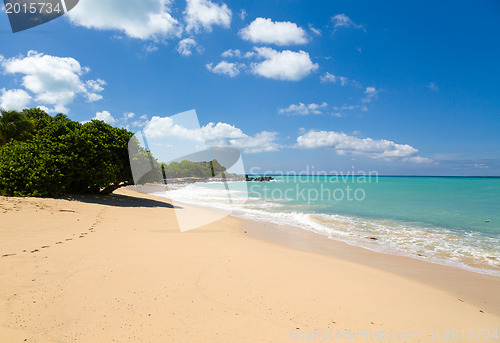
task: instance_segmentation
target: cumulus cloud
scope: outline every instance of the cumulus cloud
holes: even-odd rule
[[[170,13],[170,6],[171,0],[150,0],[132,1],[110,0],[86,0],[80,2],[73,10],[68,13],[68,17],[73,24],[89,28],[101,30],[117,30],[124,33],[131,38],[146,39],[158,39],[173,36],[179,34],[181,30],[177,20],[172,17]]]
[[[278,151],[280,146],[276,141],[278,133],[274,132],[263,131],[258,133],[253,136],[245,134],[241,129],[229,124],[220,122],[216,124],[212,122],[202,127],[201,131],[186,128],[173,122],[172,118],[154,116],[146,125],[143,132],[150,138],[169,138],[188,139],[199,142],[205,141],[207,146],[222,147],[226,146],[241,149],[246,153],[253,153]]]
[[[325,102],[319,104],[314,103],[308,104],[301,103],[297,104],[293,104],[286,108],[280,108],[278,112],[279,114],[298,115],[321,114],[323,113],[323,110],[329,105]]]
[[[240,72],[240,68],[244,67],[243,66],[242,64],[238,64],[225,61],[221,61],[216,65],[214,67],[212,63],[206,64],[206,68],[213,73],[225,75],[232,77],[236,77]]]
[[[230,49],[225,51],[220,55],[223,57],[228,58],[237,57],[241,57],[242,55],[240,50],[236,49]]]
[[[337,30],[341,28],[350,28],[361,29],[365,30],[363,26],[364,25],[357,24],[347,16],[344,14],[337,14],[331,18],[331,20],[333,24],[335,30]]]
[[[196,51],[200,53],[201,49],[193,38],[185,38],[178,43],[177,49],[178,53],[184,56],[188,56],[192,55],[193,50],[196,49]]]
[[[249,136],[240,129],[230,124],[218,122],[220,123],[210,123],[202,127],[202,132],[208,146],[227,146],[241,149],[246,153],[273,152],[279,150],[279,144],[276,143],[278,133],[265,131],[260,132],[253,136]]]
[[[174,123],[173,119],[169,117],[165,117],[153,116],[145,125],[143,131],[145,135],[149,138],[180,138],[185,139],[187,138],[198,141],[203,141],[203,137],[197,134],[196,130],[189,129],[182,126]]]
[[[376,140],[369,138],[360,138],[340,132],[330,131],[319,131],[311,130],[297,138],[297,143],[296,147],[308,149],[321,148],[327,148],[334,149],[340,155],[355,155],[366,156],[374,159],[391,160],[398,160],[419,163],[427,163],[432,160],[417,155],[419,150],[407,144],[398,144],[388,140],[382,139]]]
[[[273,44],[282,46],[286,45],[305,44],[308,42],[306,31],[292,22],[274,22],[269,18],[265,19],[260,17],[255,19],[252,23],[240,31],[240,36],[244,39],[254,43]]]
[[[229,28],[231,22],[232,12],[225,3],[218,5],[209,0],[187,0],[187,6],[185,12],[186,30],[189,32],[199,32],[202,28],[208,31],[212,31],[212,26],[221,26],[225,28]]]
[[[259,63],[252,63],[251,69],[254,74],[273,79],[293,81],[298,81],[306,77],[318,69],[318,64],[312,62],[308,53],[303,51],[295,52],[289,50],[285,50],[280,52],[271,48],[263,47],[256,47],[254,49],[259,57],[266,59]]]
[[[378,89],[377,91],[375,87],[366,87],[365,92],[364,91],[365,96],[362,100],[362,102],[367,103],[371,102],[372,100],[376,98],[378,94]]]
[[[102,99],[102,95],[98,94],[104,89],[105,81],[100,79],[83,81],[81,77],[91,69],[86,67],[82,67],[78,61],[69,57],[59,57],[48,55],[34,51],[29,51],[26,57],[19,57],[0,60],[0,64],[3,68],[6,74],[19,74],[24,75],[22,78],[22,84],[26,90],[33,93],[36,101],[44,105],[53,106],[53,111],[60,112],[68,112],[67,105],[73,102],[74,98],[79,94],[88,100],[86,101],[93,102]]]
[[[93,118],[92,119],[104,121],[106,123],[111,125],[115,123],[116,121],[114,117],[107,111],[103,111],[101,112],[97,112],[95,117]]]
[[[0,92],[0,109],[7,110],[20,110],[24,109],[28,105],[32,98],[25,90],[19,89],[8,90],[2,89]]]

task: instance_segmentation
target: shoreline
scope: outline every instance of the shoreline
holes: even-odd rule
[[[318,250],[316,234],[302,230],[298,233],[283,228],[276,236],[269,235],[269,224],[228,217],[192,231],[180,232],[172,206],[167,199],[121,189],[111,196],[77,196],[58,199],[20,198],[0,198],[0,221],[5,224],[0,229],[0,253],[10,255],[0,258],[0,336],[11,342],[129,342],[184,342],[188,341],[219,342],[291,342],[299,340],[291,334],[328,330],[339,333],[360,330],[367,332],[418,332],[424,335],[406,342],[425,342],[448,341],[427,336],[430,331],[481,329],[499,329],[498,294],[490,294],[488,283],[500,288],[500,279],[494,278],[486,283],[477,273],[447,275],[449,282],[461,283],[463,298],[426,282],[425,278],[412,278],[390,268],[408,268],[409,260],[391,255],[386,256],[326,239],[320,240],[330,249],[335,242],[335,253],[344,257],[329,256]],[[424,273],[431,278],[438,274],[429,274],[429,262],[418,261],[411,269],[419,276]],[[179,210],[205,215],[202,210],[186,206]],[[304,246],[292,247],[274,243],[272,238],[286,244],[292,242]],[[365,335],[352,341],[370,341]],[[472,297],[473,291],[480,293],[481,299]],[[306,251],[314,245],[315,252]]]
[[[314,228],[314,224],[306,223],[294,223],[287,219],[273,217],[273,213],[269,213],[268,217],[257,217],[251,212],[245,212],[245,210],[239,209],[235,211],[231,211],[231,215],[242,220],[271,224],[277,227],[287,227],[296,230],[307,231],[323,237],[355,247],[365,249],[377,253],[406,257],[451,268],[457,268],[469,272],[492,276],[500,278],[500,264],[493,265],[489,263],[496,258],[488,256],[489,261],[484,261],[479,262],[471,258],[465,258],[458,260],[453,260],[453,255],[439,254],[435,254],[435,251],[421,251],[417,252],[408,250],[409,246],[398,247],[382,241],[375,234],[373,237],[369,235],[373,233],[366,233],[367,236],[355,236],[347,238],[343,238],[332,233],[326,233],[320,229]],[[157,190],[146,193],[176,202],[180,204],[184,203],[190,206],[197,206],[215,211],[229,211],[224,207],[206,205],[201,202],[185,202],[177,200],[173,200],[167,197],[154,193],[163,193]],[[455,238],[453,232],[448,229],[438,228],[441,230],[447,230],[442,234],[451,236],[451,239]],[[381,218],[376,219],[367,217],[363,218],[360,219],[370,222],[377,220],[381,220]],[[354,218],[353,216],[340,214],[339,216],[349,219]],[[299,212],[300,214],[307,215],[312,213],[303,212]],[[388,219],[397,223],[402,221],[400,220]],[[374,242],[369,240],[375,240],[379,242]],[[382,242],[382,244],[374,244]]]
[[[243,229],[250,237],[293,249],[301,250],[320,254],[370,267],[414,280],[444,290],[465,301],[469,301],[477,306],[481,306],[500,316],[500,297],[498,289],[500,289],[500,277],[424,260],[417,259],[410,256],[376,251],[360,246],[355,246],[333,238],[332,239],[314,232],[287,225],[279,225],[271,223],[261,225],[257,222],[238,218],[243,221]],[[455,281],[462,280],[466,285]],[[477,289],[481,289],[481,293],[477,293]]]
[[[339,239],[332,238],[317,232],[286,224],[279,224],[262,220],[247,218],[232,214],[228,215],[242,222],[239,231],[254,239],[261,240],[284,247],[299,250],[326,255],[349,262],[371,267],[415,280],[449,292],[462,300],[470,302],[483,307],[500,317],[500,276],[493,275],[474,270],[470,270],[460,267],[437,262],[424,260],[408,255],[373,250],[363,246],[350,244]],[[210,210],[218,210],[209,206],[200,206],[174,200],[174,203],[203,208]],[[466,285],[456,282],[457,279],[463,280]],[[477,293],[477,289],[481,289],[481,293]],[[163,199],[172,200],[162,197],[158,197]]]

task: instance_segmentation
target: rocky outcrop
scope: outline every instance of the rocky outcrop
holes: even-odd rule
[[[254,178],[247,175],[245,175],[245,179],[247,182],[251,182],[256,181],[258,182],[271,181],[275,179],[269,176],[261,176]]]

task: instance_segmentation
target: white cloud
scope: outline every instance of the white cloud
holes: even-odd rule
[[[366,87],[365,93],[364,91],[365,96],[362,100],[363,103],[368,103],[370,102],[377,97],[378,91],[375,87]]]
[[[247,15],[247,13],[245,9],[241,9],[240,14],[240,16],[241,20],[245,20],[245,19]]]
[[[97,112],[95,117],[93,118],[92,119],[104,121],[106,123],[111,125],[115,123],[116,121],[114,117],[107,111],[103,111],[101,112]]]
[[[221,61],[216,65],[214,67],[212,63],[206,64],[206,68],[213,73],[225,75],[232,77],[233,77],[237,76],[240,72],[240,68],[241,68],[245,65],[241,64],[238,64],[225,61]]]
[[[154,116],[147,124],[143,131],[147,137],[154,138],[162,138],[170,137],[182,139],[188,138],[194,141],[200,142],[205,141],[207,146],[219,147],[226,146],[241,149],[246,153],[253,153],[278,151],[280,146],[276,141],[278,134],[277,132],[262,131],[252,136],[246,134],[240,129],[232,125],[220,122],[216,124],[212,122],[206,125],[201,128],[201,133],[197,130],[188,129],[180,125],[174,123],[170,117],[162,117]]]
[[[335,105],[334,110],[338,111],[342,111],[359,109],[362,111],[368,111],[368,108],[364,105],[344,105],[340,107],[336,106]]]
[[[97,92],[101,92],[105,89],[104,88],[103,86],[107,84],[106,83],[105,81],[101,79],[96,79],[98,80],[89,80],[85,82],[86,86],[86,88],[90,91]]]
[[[309,149],[322,148],[327,148],[334,149],[340,155],[355,155],[366,156],[374,159],[391,160],[398,160],[419,163],[427,163],[432,160],[417,155],[419,150],[407,144],[398,144],[388,140],[382,139],[376,140],[369,138],[362,139],[354,136],[350,136],[344,133],[332,131],[319,131],[311,130],[306,133],[298,137],[296,147]]]
[[[341,86],[345,86],[347,83],[348,79],[346,77],[340,76],[339,79],[341,83]]]
[[[185,38],[178,43],[177,49],[178,53],[184,56],[191,56],[194,48],[199,53],[202,51],[195,40],[192,38]]]
[[[76,25],[101,30],[117,30],[123,32],[128,36],[132,38],[144,39],[158,39],[177,35],[181,32],[178,22],[170,14],[170,7],[171,0],[149,0],[133,1],[111,0],[86,0],[80,2],[73,10],[68,13],[69,19]]]
[[[320,76],[320,79],[322,83],[335,83],[335,84],[339,81],[341,86],[345,86],[347,84],[348,80],[348,78],[343,76],[336,76],[328,72],[327,71],[324,75]]]
[[[139,117],[139,120],[137,120],[131,123],[130,126],[136,128],[141,128],[145,127],[148,123],[149,122],[148,119],[147,115],[143,115]]]
[[[31,96],[24,90],[20,89],[16,89],[10,90],[1,89],[0,92],[1,93],[0,98],[0,109],[7,110],[20,110],[24,109],[28,105],[31,100]]]
[[[298,115],[321,114],[323,113],[323,109],[324,109],[329,105],[325,102],[324,102],[320,104],[313,103],[309,104],[299,103],[298,105],[294,104],[291,105],[287,108],[280,108],[278,112],[280,113],[278,114]]]
[[[244,39],[255,43],[274,44],[282,46],[296,44],[306,44],[308,41],[306,31],[294,23],[288,22],[273,22],[270,18],[266,19],[260,17],[255,19],[252,23],[240,31],[240,36]]]
[[[331,18],[335,31],[336,30],[340,28],[350,28],[361,29],[365,30],[363,26],[364,25],[361,25],[357,24],[344,14],[337,14]]]
[[[44,106],[38,106],[36,107],[43,111],[47,113],[51,112],[50,111],[50,109]]]
[[[320,78],[322,83],[336,83],[337,79],[334,75],[328,72],[327,72],[322,76]]]
[[[278,151],[280,146],[275,142],[279,133],[264,131],[260,132],[253,136],[250,136],[242,132],[242,130],[230,124],[218,122],[220,123],[210,123],[201,128],[206,141],[207,146],[228,146],[241,149],[246,153],[273,152]]]
[[[158,46],[152,43],[150,43],[143,46],[143,51],[147,53],[151,53],[159,50]]]
[[[257,63],[252,63],[252,72],[257,75],[272,79],[294,81],[298,81],[306,77],[318,69],[318,65],[312,62],[308,53],[303,51],[295,52],[288,50],[279,52],[271,48],[263,47],[254,49],[259,56],[265,59],[263,62]]]
[[[226,28],[230,27],[232,12],[225,3],[218,5],[209,0],[187,0],[187,6],[185,12],[186,30],[189,32],[199,32],[201,28],[203,28],[208,31],[212,31],[212,26],[218,25]]]
[[[310,24],[309,23],[309,28],[315,35],[320,36],[321,36],[322,32],[321,34],[321,30],[317,29]]]
[[[59,57],[48,55],[34,51],[29,51],[26,57],[13,58],[0,60],[0,65],[3,67],[6,74],[23,74],[22,83],[25,89],[33,93],[36,101],[44,105],[54,106],[52,111],[59,112],[68,112],[67,105],[73,102],[74,98],[78,95],[85,97],[89,102],[93,102],[102,99],[101,93],[106,82],[100,79],[83,81],[80,77],[91,69],[87,67],[82,67],[78,61],[69,57]]]
[[[228,58],[237,57],[241,57],[241,51],[237,49],[230,49],[225,51],[220,55],[223,57]]]
[[[331,115],[338,117],[342,117],[345,113],[347,111],[359,110],[363,112],[364,112],[368,111],[368,108],[364,105],[345,105],[345,104],[341,106],[334,106],[333,109],[335,112]]]
[[[245,53],[244,57],[247,58],[252,58],[257,55],[256,53],[252,51],[249,51]]]
[[[196,135],[195,131],[173,123],[173,119],[169,117],[165,117],[153,116],[146,124],[143,130],[146,136],[152,138],[171,137],[184,138],[189,137],[195,140],[202,141],[202,136]]]

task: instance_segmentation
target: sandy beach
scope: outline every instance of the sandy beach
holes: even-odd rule
[[[165,199],[121,189],[111,196],[79,196],[60,199],[0,198],[0,342],[258,342],[333,341],[455,342],[500,341],[488,334],[500,329],[500,278],[465,271],[398,256],[377,253],[329,240],[309,232],[276,227],[266,223],[245,221],[230,217],[195,230],[182,233],[178,229],[172,205]],[[207,215],[204,211],[185,208],[200,216]]]

